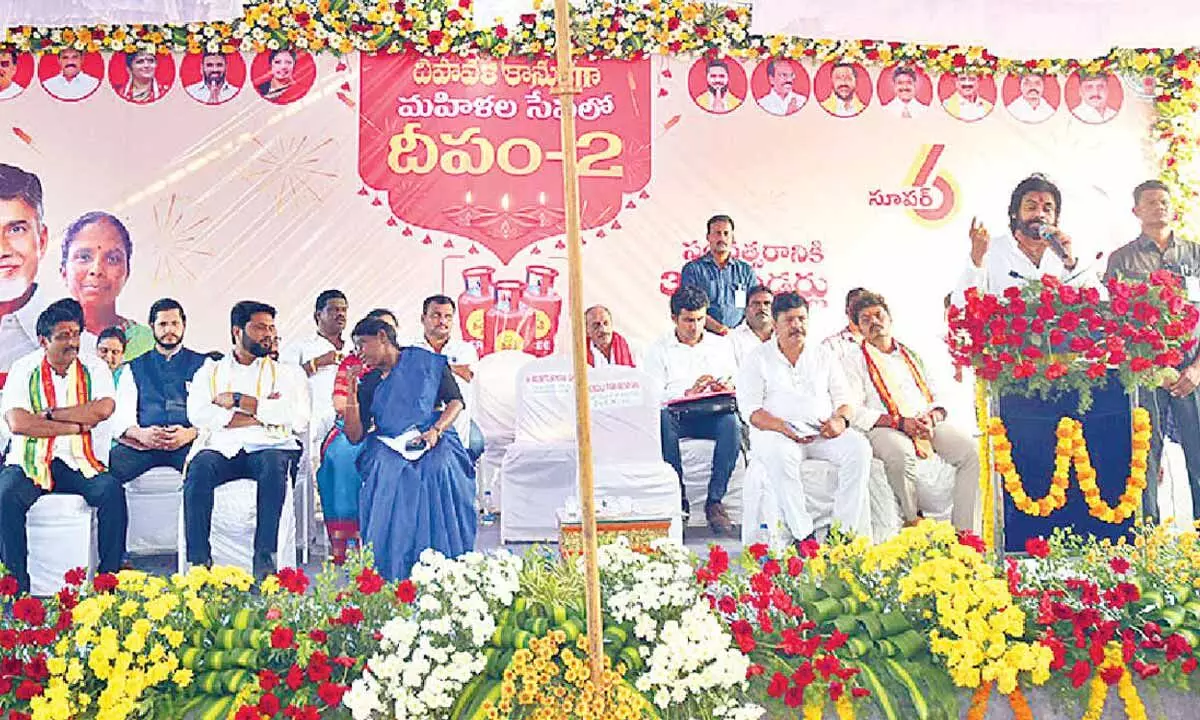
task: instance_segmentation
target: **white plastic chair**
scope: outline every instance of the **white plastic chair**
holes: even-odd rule
[[[501,502],[498,475],[507,448],[514,441],[517,410],[517,381],[522,368],[533,358],[521,351],[507,350],[490,354],[481,359],[476,367],[473,381],[474,409],[471,416],[485,438],[485,450],[477,465],[477,499],[481,502],[485,492],[492,492],[494,507],[498,508]],[[470,438],[460,438],[465,445]]]
[[[31,594],[43,597],[53,595],[65,585],[64,575],[76,567],[86,567],[89,581],[93,576],[98,563],[97,525],[96,512],[80,495],[54,493],[42,495],[29,510],[26,521],[28,554],[27,566],[30,578]]]

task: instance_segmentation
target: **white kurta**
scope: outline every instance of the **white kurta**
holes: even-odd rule
[[[193,454],[205,449],[215,450],[228,458],[233,458],[241,451],[252,452],[264,449],[299,449],[296,436],[303,436],[309,426],[310,404],[307,387],[300,369],[264,358],[258,358],[248,365],[241,365],[231,355],[220,361],[207,360],[192,379],[188,392],[187,411],[189,422],[200,431],[200,436],[193,446]],[[263,425],[234,428],[226,427],[236,411],[225,409],[213,403],[214,396],[223,392],[236,392],[255,397],[258,402],[256,416]]]
[[[744,495],[743,542],[753,542],[764,523],[773,539],[801,539],[814,532],[814,519],[807,507],[800,464],[807,458],[829,461],[836,467],[837,481],[832,520],[848,530],[870,536],[870,511],[868,490],[871,450],[865,436],[850,427],[839,436],[831,439],[820,438],[804,446],[779,433],[754,429],[751,433],[751,451]],[[818,345],[807,346],[793,366],[773,341],[762,344],[745,358],[737,380],[738,407],[747,420],[759,408],[798,427],[800,435],[809,435],[841,405],[850,404],[850,391],[831,351]]]

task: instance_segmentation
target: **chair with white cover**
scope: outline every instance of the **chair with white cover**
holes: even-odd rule
[[[557,511],[567,505],[568,498],[577,497],[578,462],[573,370],[566,358],[559,356],[531,361],[522,372],[518,392],[518,409],[515,439],[506,450],[500,472],[503,503],[500,518],[501,541],[542,541],[558,539]],[[672,519],[671,537],[682,540],[678,480],[670,466],[662,461],[658,420],[659,396],[648,377],[637,369],[621,366],[607,366],[588,370],[595,494],[599,498],[629,498],[633,516]]]
[[[476,366],[472,383],[473,407],[471,416],[485,438],[485,450],[477,465],[477,499],[481,502],[485,492],[491,491],[495,508],[500,506],[499,470],[507,448],[513,442],[516,425],[518,376],[523,368],[533,357],[515,349],[496,352],[483,357]],[[464,447],[469,443],[469,437],[459,437]]]
[[[210,538],[212,564],[241,567],[248,572],[253,572],[253,542],[257,520],[256,511],[257,483],[252,479],[238,479],[221,485],[215,489]],[[296,506],[293,488],[295,473],[291,473],[288,481],[277,536],[276,569],[296,566]],[[186,540],[180,540],[178,547],[178,571],[183,574],[189,566],[186,557]],[[178,535],[185,539],[182,496],[179,501]]]
[[[183,475],[169,465],[149,469],[126,484],[125,490],[129,521],[127,531],[126,550],[131,555],[155,555],[176,553],[180,545],[179,519],[182,497]]]
[[[93,576],[98,562],[97,527],[96,511],[79,495],[56,493],[41,495],[29,510],[27,517],[28,568],[31,595],[43,597],[53,595],[65,585],[64,577],[67,572],[78,567],[86,568],[89,579]]]

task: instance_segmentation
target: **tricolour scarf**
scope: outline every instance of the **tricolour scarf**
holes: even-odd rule
[[[96,456],[91,431],[86,431],[81,434],[45,438],[25,437],[22,467],[25,473],[37,486],[47,490],[53,490],[53,481],[50,470],[56,440],[69,442],[73,457],[81,460],[80,471],[86,479],[93,477],[106,469]],[[47,358],[43,357],[42,363],[31,375],[29,383],[30,406],[33,413],[38,414],[58,407],[53,382],[53,370]],[[66,407],[74,407],[91,401],[92,385],[90,372],[80,360],[76,359],[66,371],[68,377]]]

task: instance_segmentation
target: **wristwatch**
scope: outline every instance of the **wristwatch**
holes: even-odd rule
[[[234,392],[232,396],[233,398],[233,404],[235,409],[240,407],[243,395],[239,392]]]

